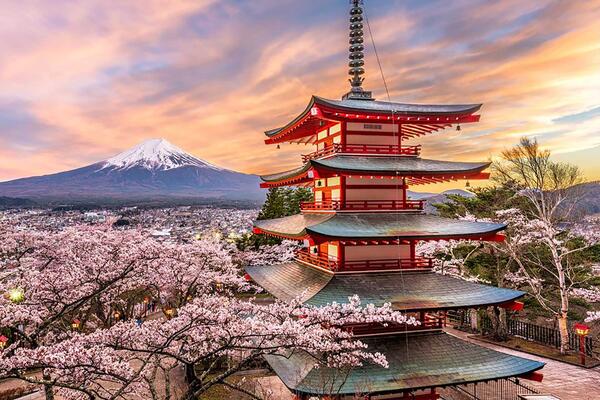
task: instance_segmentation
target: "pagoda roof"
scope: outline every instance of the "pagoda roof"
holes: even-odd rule
[[[360,393],[382,394],[457,385],[524,376],[543,368],[544,363],[515,356],[485,348],[442,332],[429,332],[359,338],[368,346],[367,351],[384,353],[389,364],[388,368],[370,364],[344,371],[321,365],[317,366],[314,357],[302,350],[297,350],[285,355],[270,355],[264,357],[286,386],[294,392],[312,395],[324,395],[328,394],[349,395]]]
[[[372,118],[382,120],[393,118],[401,122],[410,124],[429,125],[425,130],[433,132],[458,123],[476,122],[480,117],[471,115],[480,109],[482,104],[437,105],[433,104],[414,104],[368,100],[355,100],[351,99],[337,100],[326,99],[318,96],[312,96],[304,111],[286,125],[282,127],[266,131],[267,143],[276,143],[314,134],[316,130],[326,128],[328,124],[322,125],[326,121],[340,121],[348,117],[359,118]],[[354,115],[345,115],[349,113]]]
[[[471,114],[476,112],[481,108],[482,104],[460,104],[450,105],[428,104],[416,104],[391,102],[372,100],[354,100],[350,99],[338,100],[332,100],[323,98],[315,95],[315,104],[321,104],[345,111],[360,111],[393,114],[412,115],[440,115]]]
[[[303,239],[313,235],[346,239],[407,239],[424,240],[433,239],[468,239],[479,240],[494,237],[496,233],[507,227],[503,224],[467,221],[439,217],[434,215],[417,213],[379,213],[332,213],[321,214],[315,213],[299,214],[287,217],[267,220],[259,220],[255,222],[255,226],[260,232],[290,239]]]
[[[293,184],[294,182],[308,178],[307,172],[312,169],[334,173],[399,176],[432,177],[446,177],[451,180],[463,178],[467,179],[482,172],[489,167],[490,162],[458,162],[423,159],[418,157],[396,156],[384,156],[335,155],[324,159],[310,160],[302,166],[294,169],[274,174],[260,176],[264,182],[271,183],[280,182]]]
[[[428,271],[395,271],[371,273],[333,273],[314,268],[295,261],[276,265],[247,267],[246,271],[256,283],[278,298],[287,301],[299,298],[307,305],[322,306],[335,302],[339,304],[347,303],[350,296],[358,295],[363,304],[373,304],[380,307],[389,302],[395,310],[405,311],[442,310],[497,305],[513,301],[524,296],[524,292],[466,281],[461,279]]]

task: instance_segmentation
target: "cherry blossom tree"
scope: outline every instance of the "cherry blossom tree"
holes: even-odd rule
[[[446,241],[423,241],[418,243],[416,251],[419,254],[433,259],[433,270],[438,273],[448,275],[472,282],[489,283],[489,281],[473,275],[467,270],[466,265],[467,261],[481,248],[481,244],[475,241],[465,240],[450,240]]]
[[[300,249],[300,245],[296,242],[288,240],[283,240],[282,243],[270,245],[269,244],[261,246],[257,249],[249,248],[238,252],[237,261],[243,265],[268,265],[286,262],[292,260],[295,256],[296,252]]]
[[[561,352],[565,352],[568,348],[568,323],[567,316],[569,309],[569,298],[572,293],[583,290],[576,287],[585,284],[585,279],[581,280],[581,271],[583,267],[573,255],[581,252],[598,243],[600,226],[593,224],[567,231],[548,221],[535,218],[527,218],[523,212],[516,208],[497,212],[498,219],[508,225],[506,241],[493,245],[497,250],[506,254],[517,266],[515,271],[506,275],[505,279],[511,281],[518,286],[523,285],[528,286],[530,292],[544,309],[554,315],[558,322],[561,336]],[[560,303],[557,307],[551,300],[550,287],[555,287],[560,297]]]
[[[580,298],[588,302],[600,305],[600,289],[596,287],[591,288],[576,288],[571,290],[571,295],[574,297]],[[600,310],[594,311],[588,311],[585,321],[588,322],[596,321],[600,321]]]
[[[571,255],[588,247],[595,240],[587,240],[586,244],[574,248],[562,235],[561,225],[572,220],[579,200],[582,196],[582,184],[584,180],[580,170],[574,165],[552,161],[548,150],[543,150],[535,140],[522,138],[520,144],[503,152],[500,160],[494,163],[494,179],[506,187],[512,187],[527,203],[521,215],[514,210],[509,210],[499,215],[512,225],[511,238],[503,248],[517,262],[519,275],[527,279],[532,292],[543,308],[552,313],[557,319],[561,336],[561,353],[568,349],[568,329],[569,291],[573,285],[573,271],[576,266],[571,264],[572,259]],[[545,272],[555,280],[560,296],[560,307],[556,310],[542,294],[542,288],[539,284],[540,277],[535,274],[531,265]],[[547,253],[548,257],[540,258],[540,252],[527,253],[520,251],[533,243]],[[594,239],[585,234],[584,239]]]
[[[68,228],[60,232],[20,231],[7,224],[0,225],[0,293],[0,325],[8,340],[0,355],[0,378],[14,378],[43,386],[47,399],[53,399],[56,394],[69,399],[172,398],[178,389],[186,398],[194,399],[215,385],[224,385],[245,393],[252,398],[259,398],[229,378],[268,354],[284,354],[291,350],[308,352],[318,365],[354,367],[367,362],[387,366],[384,355],[372,353],[343,326],[358,323],[417,323],[412,319],[393,311],[389,305],[383,307],[361,306],[359,298],[352,298],[345,304],[333,304],[321,308],[305,307],[298,301],[261,304],[237,296],[238,292],[249,288],[238,267],[236,250],[228,243],[209,236],[193,243],[169,243],[152,240],[145,231],[133,229],[118,231],[105,226]],[[185,378],[185,385],[176,385],[177,371]]]

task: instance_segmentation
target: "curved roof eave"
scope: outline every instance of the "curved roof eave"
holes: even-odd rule
[[[271,138],[275,136],[285,129],[289,128],[294,125],[307,115],[310,111],[315,102],[316,96],[313,95],[310,100],[304,111],[301,113],[289,123],[282,127],[265,131],[265,135],[269,138]]]
[[[290,170],[268,175],[260,176],[261,180],[265,182],[275,182],[294,177],[302,174],[309,170],[312,166],[310,162],[309,162],[299,167],[291,170]]]
[[[342,110],[381,113],[385,114],[390,113],[406,115],[443,115],[472,114],[479,111],[483,104],[450,104],[446,105],[434,104],[420,104],[402,103],[379,101],[349,100],[332,100],[314,96],[315,103],[322,105]]]
[[[468,115],[477,112],[482,106],[482,104],[462,104],[454,105],[418,104],[387,102],[381,101],[347,100],[332,100],[313,95],[310,100],[304,111],[286,125],[282,127],[265,131],[265,135],[269,138],[273,138],[280,133],[296,124],[309,113],[312,107],[316,104],[345,111],[358,111],[385,114],[418,115]]]
[[[351,156],[340,155],[320,160],[311,160],[311,165],[338,172],[343,171],[361,173],[384,173],[394,174],[398,173],[405,174],[431,175],[436,174],[464,174],[480,172],[488,168],[492,164],[489,162],[455,162],[432,160],[419,158],[398,156],[399,157],[385,157]]]
[[[450,162],[409,157],[385,157],[351,156],[338,155],[321,160],[311,160],[305,164],[297,168],[279,173],[261,176],[261,180],[265,182],[276,182],[295,177],[307,172],[312,167],[323,169],[335,172],[346,172],[370,174],[370,173],[386,175],[399,173],[403,175],[420,175],[424,176],[431,175],[454,175],[478,173],[488,168],[491,163],[487,162],[480,163],[454,162]]]
[[[428,271],[410,271],[368,272],[348,274],[341,273],[335,274],[307,266],[296,261],[291,261],[286,263],[267,266],[250,266],[245,269],[255,282],[279,299],[287,301],[299,298],[305,304],[318,307],[334,303],[344,304],[352,295],[358,295],[364,303],[379,306],[390,303],[395,310],[406,312],[412,311],[460,309],[504,304],[518,299],[524,296],[525,292],[466,281],[461,279]]]
[[[507,228],[505,224],[466,221],[444,218],[428,214],[412,213],[344,213],[334,215],[333,217],[305,227],[306,233],[326,237],[350,240],[355,239],[394,239],[417,240],[455,239],[465,239],[478,240],[490,237]]]
[[[391,335],[360,338],[371,350],[386,354],[389,364],[387,368],[369,364],[353,369],[347,374],[340,375],[336,369],[325,366],[316,367],[314,357],[303,351],[293,352],[287,356],[277,355],[265,356],[267,361],[289,389],[295,392],[318,396],[334,393],[351,395],[356,393],[356,388],[365,386],[365,376],[369,376],[368,385],[369,391],[373,394],[382,395],[407,391],[467,384],[527,375],[544,367],[544,363],[500,352],[471,343],[443,332],[433,332],[420,334]]]
[[[466,221],[444,218],[428,214],[412,213],[355,213],[327,214],[309,213],[274,219],[257,221],[254,224],[257,229],[270,234],[288,237],[302,237],[309,235],[340,238],[345,240],[376,239],[432,240],[441,239],[463,238],[477,240],[481,238],[488,238],[505,229],[506,225],[502,224]]]

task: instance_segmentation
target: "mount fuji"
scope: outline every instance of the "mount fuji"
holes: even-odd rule
[[[259,200],[264,198],[264,192],[259,189],[259,178],[254,175],[244,174],[219,167],[193,156],[164,139],[152,139],[143,142],[111,158],[78,169],[47,175],[19,179],[0,183],[0,196],[23,197],[43,202],[73,202],[166,201],[222,200]]]

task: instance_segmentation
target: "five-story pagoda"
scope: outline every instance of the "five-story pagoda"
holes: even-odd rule
[[[409,199],[406,190],[412,185],[460,180],[486,179],[489,163],[439,161],[420,158],[420,145],[405,145],[406,141],[451,127],[479,121],[480,104],[448,105],[420,105],[377,101],[362,87],[364,70],[363,11],[359,0],[353,0],[350,15],[350,91],[340,100],[330,100],[314,96],[301,114],[283,127],[266,132],[266,144],[302,143],[316,145],[315,151],[302,157],[303,165],[295,169],[262,177],[264,188],[298,185],[312,187],[315,199],[302,205],[302,213],[293,216],[255,222],[255,232],[304,242],[304,246],[294,261],[278,265],[249,267],[247,271],[254,281],[278,298],[289,300],[299,297],[307,304],[319,306],[334,302],[343,303],[357,293],[364,304],[392,304],[394,308],[415,316],[421,321],[420,326],[349,326],[371,350],[385,353],[390,368],[369,365],[342,375],[330,368],[314,368],[314,360],[298,351],[288,357],[270,356],[267,361],[289,389],[301,400],[313,396],[345,399],[361,393],[372,399],[439,399],[436,388],[515,377],[533,377],[544,364],[497,352],[469,343],[443,332],[446,311],[491,306],[514,307],[523,292],[483,285],[432,272],[432,261],[417,254],[416,245],[419,241],[462,239],[485,241],[502,240],[504,225],[446,219],[423,213],[423,202]]]

